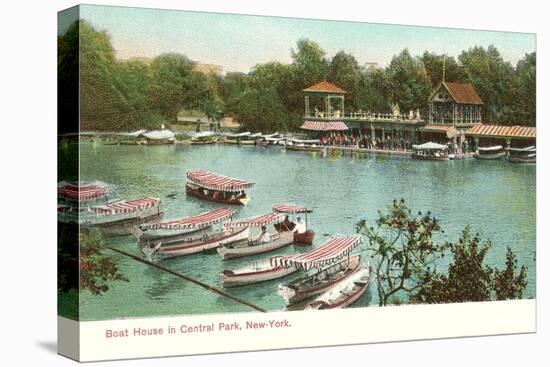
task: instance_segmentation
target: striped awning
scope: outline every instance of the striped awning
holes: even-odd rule
[[[98,214],[109,215],[113,215],[133,212],[146,209],[157,205],[161,202],[158,198],[150,197],[144,197],[144,198],[127,201],[123,201],[117,202],[110,204],[105,205],[101,205],[90,207],[90,210]]]
[[[233,228],[238,227],[248,227],[252,226],[259,227],[282,222],[284,218],[283,218],[282,214],[278,213],[269,213],[267,214],[253,217],[239,220],[232,221],[225,224],[225,226]]]
[[[300,213],[307,213],[311,212],[311,210],[305,207],[300,206],[293,204],[281,203],[283,204],[277,204],[273,205],[273,211],[280,213],[289,213],[293,214]]]
[[[322,245],[316,249],[310,252],[293,256],[279,256],[271,258],[270,262],[272,266],[281,266],[286,268],[293,267],[306,270],[313,268],[319,268],[327,266],[338,261],[349,254],[361,241],[361,235],[351,235],[342,237],[333,236]]]
[[[512,126],[490,125],[478,124],[471,127],[466,133],[466,135],[470,135],[482,137],[519,138],[529,138],[536,139],[536,127],[518,126]]]
[[[228,192],[238,191],[250,188],[253,184],[253,182],[235,178],[228,177],[200,169],[187,170],[187,178],[194,183],[204,188],[219,191],[230,191]]]
[[[152,224],[141,225],[140,228],[144,230],[149,229],[172,229],[176,230],[181,229],[195,229],[205,227],[229,219],[235,214],[235,210],[227,208],[220,208],[214,210],[193,216],[184,217]]]
[[[347,125],[342,121],[304,121],[303,126],[302,124],[301,129],[307,130],[320,131],[343,131],[348,130]]]
[[[99,198],[108,194],[109,188],[107,184],[97,181],[92,183],[79,185],[70,183],[63,182],[58,185],[58,194],[59,196],[71,201],[88,201],[93,200]]]

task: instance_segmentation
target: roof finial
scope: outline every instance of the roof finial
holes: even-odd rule
[[[443,60],[442,77],[442,81],[444,84],[445,80],[445,68],[446,64],[445,66],[446,60],[445,52],[444,50],[443,56]]]

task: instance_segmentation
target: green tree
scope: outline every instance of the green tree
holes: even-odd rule
[[[285,131],[287,127],[283,124],[285,119],[284,106],[278,100],[278,96],[274,87],[262,87],[260,88],[248,88],[243,93],[238,106],[235,112],[235,116],[241,124],[244,130],[267,132],[277,131]]]
[[[158,56],[154,60],[152,66],[152,82],[149,89],[149,97],[152,104],[161,111],[162,114],[172,121],[177,121],[178,113],[185,108],[191,109],[198,106],[197,99],[193,97],[198,91],[194,89],[199,83],[199,77],[194,70],[195,63],[186,57],[182,55],[174,53],[169,53]]]
[[[82,130],[119,130],[138,128],[137,113],[114,82],[116,71],[114,51],[110,42],[110,38],[106,32],[97,32],[87,21],[80,21],[79,28],[80,106],[80,126]]]
[[[328,69],[327,78],[330,81],[341,87],[349,93],[347,96],[346,103],[350,110],[358,110],[361,84],[362,78],[361,71],[358,63],[354,56],[343,51],[339,51],[332,59]]]
[[[453,255],[453,259],[446,274],[433,271],[424,273],[423,280],[424,285],[420,292],[412,297],[412,303],[447,303],[488,301],[495,299],[504,299],[521,298],[526,285],[525,279],[526,275],[526,269],[522,267],[519,274],[515,276],[517,265],[514,253],[508,247],[506,269],[502,270],[495,269],[486,264],[484,260],[491,247],[491,242],[487,240],[483,241],[479,233],[472,234],[470,228],[466,227],[458,241],[450,247]]]
[[[400,297],[414,297],[425,285],[425,273],[433,271],[437,259],[443,257],[447,244],[437,244],[433,236],[441,230],[439,222],[430,212],[413,215],[402,198],[399,202],[395,200],[386,213],[380,213],[373,226],[364,219],[357,224],[357,232],[363,234],[367,240],[367,250],[372,255],[380,307],[393,303],[401,302]]]
[[[535,126],[536,122],[536,52],[526,54],[516,65],[515,89],[517,92],[514,103],[515,122],[523,125]]]
[[[445,57],[445,80],[448,81],[461,83],[466,81],[466,76],[462,66],[458,64],[454,57],[425,51],[420,59],[423,63],[431,83],[432,90],[434,89],[442,82],[443,72],[443,60]]]
[[[311,40],[303,38],[297,41],[296,49],[292,49],[291,54],[293,61],[293,66],[296,72],[294,76],[300,83],[302,89],[313,84],[317,83],[326,79],[329,64],[325,56],[326,54],[319,44]]]
[[[506,124],[515,123],[513,107],[517,97],[517,91],[514,85],[514,69],[509,62],[505,62],[496,47],[490,45],[487,49],[477,46],[461,53],[458,58],[464,69],[468,80],[476,90],[485,104],[482,113],[482,118],[486,123],[495,124]]]
[[[367,111],[379,113],[386,113],[391,111],[391,107],[390,103],[392,92],[390,81],[385,70],[383,69],[377,69],[377,70],[365,72],[361,77],[358,94],[358,108]]]
[[[88,290],[94,295],[100,295],[109,290],[109,282],[116,281],[129,281],[125,276],[120,273],[117,263],[110,257],[104,255],[105,243],[99,231],[92,229],[88,229],[80,231],[80,257],[79,261],[80,277],[80,290]]]
[[[506,257],[506,268],[503,270],[495,270],[493,280],[493,289],[497,300],[517,299],[521,298],[526,287],[526,268],[522,265],[518,274],[516,277],[517,267],[517,259],[510,247],[508,247]]]
[[[387,69],[387,72],[391,88],[392,102],[398,104],[402,112],[406,112],[410,110],[421,109],[426,108],[431,91],[431,83],[423,63],[418,59],[412,57],[406,48],[398,55],[393,57],[391,62]]]

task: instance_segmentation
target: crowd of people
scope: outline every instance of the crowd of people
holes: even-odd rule
[[[332,134],[320,137],[320,145],[325,146],[336,146],[356,148],[374,149],[383,150],[410,150],[412,147],[411,141],[403,137],[392,137],[391,135],[387,135],[383,138],[380,136],[373,138],[368,134],[362,135],[350,135],[333,133]]]
[[[373,139],[371,135],[367,134],[363,135],[349,135],[336,133],[332,133],[327,135],[322,135],[319,140],[320,146],[332,146],[369,149],[401,151],[411,151],[413,144],[410,139],[400,136],[393,136],[388,134],[383,137],[378,135]],[[447,146],[449,151],[456,154],[463,154],[475,151],[473,139],[469,138],[463,140],[461,144],[457,142],[453,144],[453,141],[445,138],[441,139],[434,138],[428,140]]]

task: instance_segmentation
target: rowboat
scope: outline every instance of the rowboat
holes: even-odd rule
[[[514,163],[536,163],[536,146],[530,146],[523,148],[507,148],[508,154],[508,158],[509,162]]]
[[[267,214],[245,219],[230,222],[225,225],[228,228],[241,228],[260,227],[265,230],[262,238],[249,238],[248,241],[242,241],[229,244],[219,247],[217,251],[224,260],[256,255],[280,249],[293,243],[293,232],[279,232],[271,233],[267,232],[266,226],[275,223],[280,223],[283,219],[281,213],[269,213]]]
[[[230,134],[226,134],[224,137],[223,143],[228,144],[241,144],[242,141],[246,140],[246,138],[252,133],[248,132],[242,132],[244,133]]]
[[[477,152],[474,156],[475,158],[480,159],[492,160],[497,159],[504,157],[507,154],[501,145],[495,145],[497,146],[479,147]]]
[[[164,129],[162,130],[157,130],[151,131],[141,134],[145,139],[137,143],[140,145],[160,145],[175,144],[175,134],[169,130]]]
[[[214,144],[217,142],[217,138],[216,133],[209,131],[205,131],[207,132],[201,132],[197,133],[191,138],[191,142],[189,142],[193,145],[201,145]]]
[[[319,139],[311,140],[291,139],[286,142],[285,148],[286,150],[295,151],[319,151],[321,148],[319,144]]]
[[[188,180],[186,184],[186,194],[192,196],[202,199],[225,204],[236,205],[246,205],[249,199],[244,190],[252,187],[253,183],[245,180],[228,177],[200,169],[193,169],[187,171],[186,175]]]
[[[239,144],[242,145],[254,145],[256,144],[258,139],[261,138],[262,134],[260,133],[253,133],[255,134],[250,134],[239,139]]]
[[[280,256],[271,258],[272,265],[277,266],[281,266],[287,268],[292,267],[306,270],[317,269],[317,272],[308,274],[301,278],[286,284],[279,285],[279,293],[288,305],[299,303],[326,291],[331,287],[349,277],[353,274],[358,271],[361,266],[361,257],[358,255],[350,257],[351,252],[361,241],[361,236],[357,235],[351,235],[341,237],[333,236],[316,249],[306,253],[289,256]]]
[[[371,269],[367,267],[362,267],[360,270],[345,280],[340,282],[330,289],[316,298],[305,306],[304,310],[314,310],[333,309],[344,308],[352,304],[360,298],[367,290],[371,282]]]
[[[422,160],[447,161],[451,159],[452,155],[448,153],[448,146],[430,142],[419,145],[412,145],[413,150],[412,159]]]
[[[314,273],[285,284],[279,285],[278,292],[282,297],[287,305],[297,304],[323,293],[336,284],[348,278],[361,269],[361,256],[357,255],[345,259],[331,266],[321,269]]]
[[[149,258],[156,257],[162,258],[188,255],[211,250],[223,245],[229,244],[236,241],[242,241],[247,239],[249,235],[248,228],[239,228],[239,229],[223,227],[219,229],[213,228],[211,230],[202,232],[198,235],[196,232],[171,236],[168,235],[156,241],[139,241],[141,251]],[[218,224],[223,222],[231,218],[235,211],[227,208],[222,208],[194,216],[165,221],[157,223],[140,226],[140,230],[156,230],[175,231],[199,229]]]
[[[220,282],[225,288],[252,284],[277,279],[299,271],[299,268],[286,268],[274,265],[269,260],[249,265],[235,270],[223,270],[219,275]]]
[[[304,245],[311,245],[313,241],[315,233],[311,230],[307,229],[307,213],[311,213],[313,211],[305,207],[294,204],[282,203],[284,204],[275,204],[273,207],[273,211],[278,213],[287,214],[287,216],[282,223],[274,224],[274,227],[280,232],[289,231],[293,231],[296,224],[293,222],[288,222],[288,214],[295,215],[300,214],[304,214],[305,220],[305,225],[306,231],[302,233],[297,232],[299,231],[294,231],[294,243]]]

